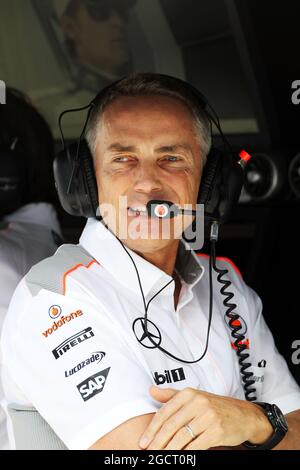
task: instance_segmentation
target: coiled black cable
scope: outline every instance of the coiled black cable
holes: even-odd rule
[[[148,312],[149,306],[153,299],[158,295],[170,284],[175,281],[173,278],[162,288],[146,303],[145,297],[142,286],[141,281],[137,267],[131,255],[122,241],[111,231],[109,227],[105,224],[105,226],[115,237],[119,242],[131,260],[136,272],[140,290],[141,291],[144,307],[144,328],[147,337],[153,346],[168,356],[182,363],[189,364],[193,364],[201,361],[206,354],[208,349],[209,339],[212,319],[213,305],[213,285],[212,272],[213,270],[218,274],[217,279],[222,286],[219,292],[226,298],[222,301],[226,309],[225,315],[228,319],[228,323],[231,330],[231,334],[234,340],[234,344],[238,359],[243,386],[246,400],[251,402],[257,400],[256,395],[256,388],[252,386],[256,381],[252,378],[254,373],[246,370],[251,366],[251,362],[245,362],[250,356],[246,351],[247,345],[243,342],[246,337],[239,332],[242,326],[236,322],[241,317],[233,311],[238,307],[235,303],[229,303],[235,295],[227,290],[232,285],[230,280],[222,278],[229,273],[227,269],[218,268],[216,264],[216,242],[218,238],[217,232],[212,231],[210,240],[209,275],[209,308],[208,325],[205,349],[199,359],[191,361],[185,360],[177,357],[165,349],[161,345],[161,338],[158,344],[152,338],[148,331]],[[158,327],[152,322],[159,332]],[[217,222],[214,227],[218,227]],[[133,322],[133,331],[134,327],[135,322]]]
[[[217,280],[222,286],[219,292],[226,298],[222,301],[226,309],[227,309],[225,314],[228,320],[231,331],[231,334],[234,339],[234,346],[237,354],[240,367],[240,372],[243,383],[243,386],[246,400],[251,401],[257,401],[256,392],[256,388],[251,386],[256,383],[253,377],[253,372],[247,370],[251,365],[250,361],[246,362],[250,355],[246,352],[247,346],[243,341],[245,340],[245,336],[238,332],[243,326],[237,324],[237,320],[241,317],[233,311],[238,307],[235,303],[230,302],[234,296],[233,292],[227,291],[231,284],[229,280],[224,278],[228,273],[228,269],[221,269],[216,266],[216,256],[215,241],[211,239],[211,253],[214,272],[218,273]]]

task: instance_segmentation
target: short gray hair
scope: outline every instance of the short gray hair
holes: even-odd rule
[[[106,89],[98,95],[94,101],[94,106],[91,112],[86,131],[86,139],[93,157],[96,153],[97,131],[103,112],[108,105],[118,98],[124,96],[137,96],[154,95],[169,96],[182,101],[187,106],[194,118],[195,124],[195,130],[199,137],[199,142],[202,153],[203,165],[205,164],[207,156],[211,148],[212,141],[211,124],[210,120],[204,109],[205,104],[186,83],[173,77],[152,73],[134,73],[125,78]]]

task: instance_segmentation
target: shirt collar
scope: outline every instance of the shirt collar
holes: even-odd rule
[[[136,271],[133,264],[125,250],[111,231],[107,229],[103,223],[93,219],[89,219],[80,239],[80,245],[96,259],[102,267],[108,270],[111,275],[128,289],[140,295],[140,290]],[[132,250],[126,247],[135,262],[140,278],[145,297],[153,295],[173,279],[173,278],[154,265],[143,258]],[[180,277],[188,286],[190,290],[195,284],[199,282],[204,273],[204,268],[200,263],[199,259],[191,249],[186,250],[187,243],[183,240],[181,240],[176,260],[175,268]],[[160,293],[160,295],[169,295],[174,293],[175,283],[171,282],[169,286]]]

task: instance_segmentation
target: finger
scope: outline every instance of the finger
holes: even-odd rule
[[[152,420],[143,434],[140,440],[139,444],[141,448],[146,448],[150,443],[153,439],[156,434],[160,429],[164,423],[166,421],[182,407],[185,403],[190,401],[194,396],[195,390],[187,388],[180,392],[175,395],[157,411]]]
[[[213,417],[211,413],[207,412],[200,416],[198,415],[197,417],[184,423],[177,432],[168,443],[164,450],[182,450],[187,445],[197,438],[213,425]],[[189,430],[185,427],[187,423],[196,437],[196,438],[193,437]]]
[[[196,438],[197,439],[192,440],[185,448],[184,446],[184,450],[207,450],[213,447],[217,447],[221,444],[218,442],[218,438],[215,433],[213,427],[210,427]]]
[[[179,392],[179,390],[168,388],[162,389],[158,387],[154,386],[151,386],[150,388],[150,392],[153,398],[156,399],[156,400],[164,403],[168,401]]]
[[[194,439],[186,428],[183,426],[173,437],[169,442],[165,448],[165,450],[181,450],[185,449],[186,446],[194,440]]]
[[[183,446],[179,448],[182,448],[189,443],[191,437],[187,430],[184,427],[184,425],[192,421],[195,415],[195,407],[192,403],[188,403],[181,407],[176,413],[172,415],[166,420],[158,431],[149,445],[147,450],[156,450],[165,449],[169,442],[174,436],[179,433],[184,429],[185,433],[183,431],[180,441]]]

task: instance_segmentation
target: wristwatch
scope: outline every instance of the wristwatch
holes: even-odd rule
[[[273,448],[283,439],[286,434],[288,430],[288,425],[284,415],[281,411],[275,404],[271,404],[262,402],[252,402],[257,405],[258,405],[263,409],[264,413],[268,419],[273,428],[273,433],[271,437],[265,442],[261,444],[252,444],[248,441],[244,442],[243,446],[250,450],[269,450]]]

